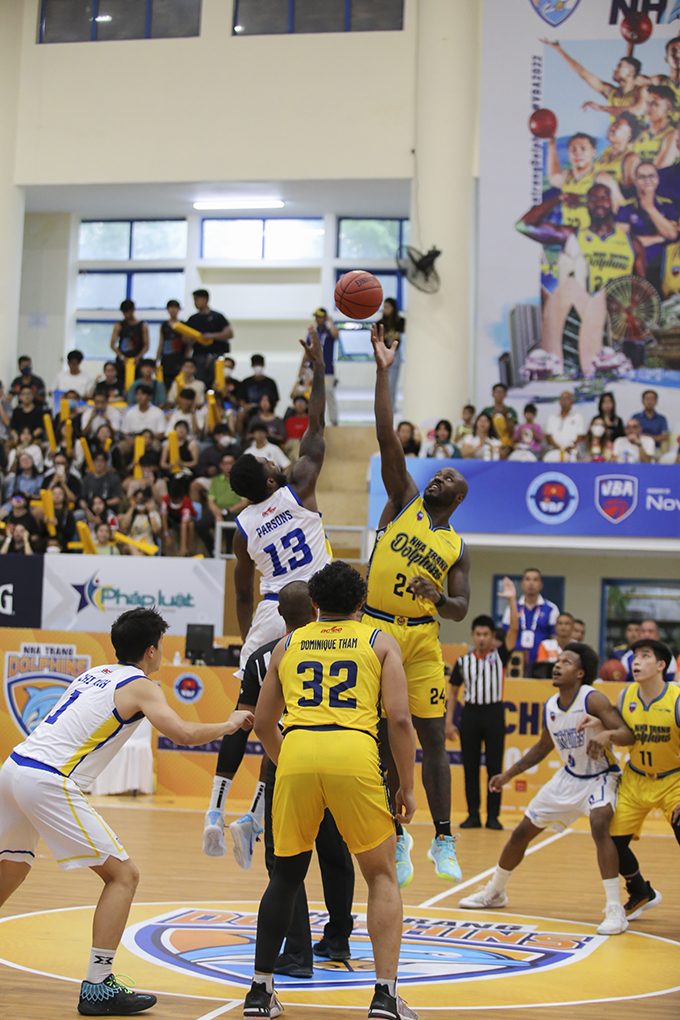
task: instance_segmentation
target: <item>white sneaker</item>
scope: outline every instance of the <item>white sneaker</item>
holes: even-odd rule
[[[203,854],[210,857],[218,857],[226,855],[227,850],[224,835],[224,815],[219,810],[209,811],[206,814],[204,823],[203,842]]]
[[[418,1014],[402,999],[400,995],[397,995],[397,1009],[399,1020],[419,1020]]]
[[[597,929],[597,933],[603,935],[615,935],[623,933],[628,927],[629,923],[626,917],[622,903],[610,903],[604,908],[605,919]]]
[[[458,901],[458,906],[465,909],[500,909],[508,905],[508,898],[505,892],[496,893],[492,891],[492,884],[490,881],[486,886],[482,886],[473,894]]]
[[[236,861],[243,870],[249,870],[251,866],[254,848],[257,837],[262,833],[263,829],[257,827],[252,815],[248,813],[229,825],[234,844],[233,851]]]

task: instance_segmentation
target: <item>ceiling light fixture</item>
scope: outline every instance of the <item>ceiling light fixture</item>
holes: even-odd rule
[[[242,33],[244,30],[244,26],[239,25],[235,25],[234,28],[234,32],[237,33]]]
[[[111,22],[112,20],[112,16],[110,15],[98,15],[95,19],[96,22]]]
[[[253,198],[218,198],[211,200],[199,201],[193,203],[193,208],[197,210],[212,210],[229,209],[233,210],[244,209],[277,209],[285,207],[283,200],[272,198]]]

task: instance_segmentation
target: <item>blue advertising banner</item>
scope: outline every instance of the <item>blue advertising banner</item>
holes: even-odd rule
[[[5,555],[0,558],[0,627],[23,627],[32,628],[41,626],[41,612],[43,581],[43,556]]]
[[[604,463],[562,464],[423,459],[409,458],[406,466],[422,492],[431,477],[444,466],[454,467],[464,475],[469,484],[468,497],[456,511],[453,523],[458,532],[484,533],[651,537],[680,537],[680,468],[675,465],[624,465]],[[386,497],[380,471],[380,457],[374,456],[371,462],[369,528],[377,528]]]

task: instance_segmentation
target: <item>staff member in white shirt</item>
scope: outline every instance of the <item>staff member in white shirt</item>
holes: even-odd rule
[[[655,443],[653,437],[642,434],[642,426],[636,418],[630,418],[626,424],[624,437],[620,437],[613,442],[613,452],[615,460],[619,463],[649,463],[655,461]]]
[[[253,438],[253,443],[243,453],[250,454],[262,460],[272,461],[283,473],[287,472],[291,465],[291,461],[287,458],[280,448],[268,441],[268,431],[266,423],[256,420],[250,426],[249,433]]]
[[[569,452],[574,449],[579,443],[584,441],[587,430],[582,415],[577,411],[573,410],[574,397],[570,391],[563,391],[559,396],[560,412],[552,415],[548,418],[545,436],[548,443],[553,449]]]

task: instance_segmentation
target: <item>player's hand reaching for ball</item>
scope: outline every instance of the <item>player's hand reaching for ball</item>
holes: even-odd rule
[[[395,796],[395,816],[397,821],[403,824],[408,824],[412,819],[416,809],[416,802],[414,790],[405,791],[400,787]]]
[[[309,330],[309,339],[300,339],[300,343],[303,347],[308,359],[314,367],[319,366],[323,366],[324,362],[323,352],[320,340],[317,331],[312,326]]]
[[[385,340],[384,326],[373,323],[371,326],[371,341],[374,351],[376,363],[379,370],[386,370],[393,364],[398,347],[399,341],[393,341],[391,347],[386,347]]]
[[[226,723],[225,733],[233,733],[241,729],[248,731],[252,729],[254,724],[254,715],[251,711],[237,710],[232,713]]]
[[[561,44],[557,41],[551,41],[546,38],[541,38],[539,41],[542,43],[558,50],[561,50]]]

